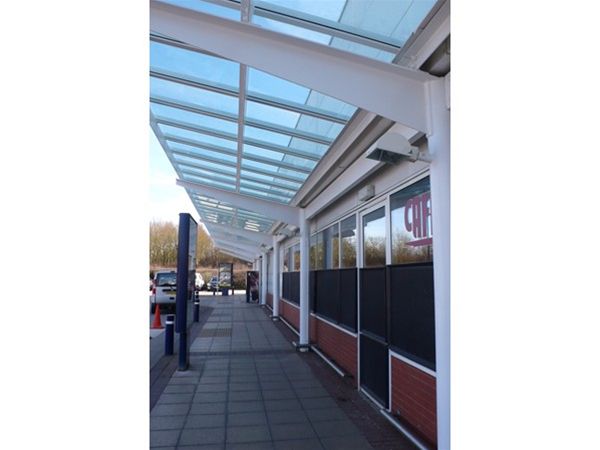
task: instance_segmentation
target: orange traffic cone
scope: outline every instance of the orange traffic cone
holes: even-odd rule
[[[154,321],[151,327],[151,329],[163,329],[164,327],[162,326],[160,312],[160,307],[158,303],[156,305],[154,316]]]

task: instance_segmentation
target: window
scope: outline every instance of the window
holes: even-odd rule
[[[402,264],[432,261],[432,238],[431,215],[430,185],[428,177],[390,196],[392,256],[392,264]]]
[[[290,268],[291,266],[293,271],[299,271],[300,269],[300,244],[296,244],[292,249],[293,253],[293,261],[290,262]]]
[[[386,266],[386,252],[385,207],[380,208],[363,216],[363,266],[367,267]]]
[[[290,248],[286,248],[285,250],[284,248],[284,254],[282,263],[283,265],[282,270],[283,272],[287,272],[291,270],[289,260],[290,262]]]
[[[351,216],[341,222],[341,268],[356,267],[356,216]]]
[[[316,270],[316,263],[317,241],[317,234],[313,234],[310,238],[309,262],[309,270]]]
[[[323,240],[322,246],[323,258],[323,268],[327,269],[338,268],[339,266],[339,226],[337,222],[336,224],[326,229],[321,233]]]
[[[324,245],[323,230],[322,232],[317,233],[316,237],[315,264],[315,270],[323,269],[325,267],[324,254]]]

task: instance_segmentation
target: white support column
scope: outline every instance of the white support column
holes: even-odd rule
[[[268,254],[263,252],[262,255],[262,263],[260,271],[260,277],[259,277],[261,288],[260,301],[260,305],[266,305],[267,289],[267,260]]]
[[[275,236],[273,239],[273,268],[272,272],[273,294],[273,319],[275,320],[279,318],[279,279],[280,275],[279,258],[279,242]]]
[[[309,271],[310,229],[309,222],[306,217],[306,210],[300,209],[300,262],[300,309],[299,326],[300,336],[298,348],[301,351],[307,351],[309,346]]]
[[[429,151],[433,157],[430,169],[434,273],[436,369],[437,433],[439,449],[450,449],[450,224],[450,112],[446,104],[446,89],[444,79],[429,83],[430,123],[432,132],[428,135]]]

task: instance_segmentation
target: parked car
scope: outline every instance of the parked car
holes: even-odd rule
[[[162,309],[164,306],[175,307],[176,299],[177,273],[176,271],[159,271],[155,273],[153,285],[151,301],[151,312],[154,312],[156,303]]]
[[[209,284],[208,289],[212,291],[217,291],[219,286],[219,280],[217,276],[213,276],[210,281]]]
[[[195,285],[196,291],[198,291],[202,290],[205,284],[204,280],[201,274],[200,273],[196,273],[195,278]]]

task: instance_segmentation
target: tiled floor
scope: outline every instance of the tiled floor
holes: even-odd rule
[[[300,449],[315,450],[322,449],[365,450],[372,449],[362,433],[340,408],[315,376],[313,372],[259,306],[245,303],[244,297],[216,297],[213,301],[214,310],[196,339],[191,343],[190,368],[187,372],[175,372],[151,413],[150,447],[158,449],[254,449]]]

